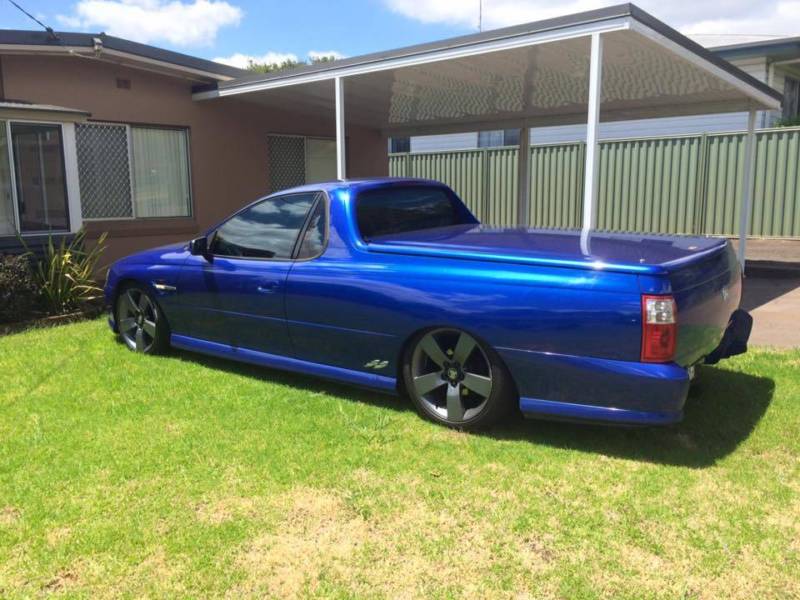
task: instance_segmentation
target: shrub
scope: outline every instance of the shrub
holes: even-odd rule
[[[39,305],[39,289],[28,255],[0,255],[0,323],[22,321],[32,317]]]
[[[102,297],[102,288],[98,286],[94,277],[98,262],[105,248],[106,233],[102,234],[91,251],[86,249],[85,240],[85,231],[81,229],[68,244],[63,237],[58,246],[54,245],[52,238],[49,239],[42,258],[37,262],[34,274],[39,290],[43,309],[52,314],[63,314],[80,308]]]
[[[800,126],[800,116],[795,116],[793,117],[781,118],[775,122],[775,127],[795,127]]]

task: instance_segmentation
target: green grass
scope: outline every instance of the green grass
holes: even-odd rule
[[[297,376],[179,353],[160,358],[130,354],[98,320],[0,338],[0,598],[58,594],[86,597],[316,596],[337,597],[783,598],[800,595],[800,352],[756,352],[701,371],[682,425],[661,429],[620,429],[518,420],[479,436],[442,429],[418,418],[406,401]]]

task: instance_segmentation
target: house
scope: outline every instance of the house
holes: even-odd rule
[[[779,119],[791,119],[800,116],[798,87],[800,83],[800,37],[763,40],[708,48],[716,55],[730,62],[757,79],[766,83],[784,95],[783,111],[758,111],[757,128],[773,127]],[[601,123],[600,139],[618,139],[736,131],[746,130],[747,116],[744,112],[607,122]],[[390,152],[412,152],[416,153],[517,145],[519,140],[519,129],[508,129],[390,139]],[[531,128],[531,144],[551,144],[584,140],[586,134],[584,125],[570,125]]]
[[[290,185],[335,178],[334,114],[296,114],[289,108],[269,108],[239,97],[204,103],[192,100],[195,89],[244,76],[247,72],[221,64],[101,34],[0,30],[0,252],[20,251],[20,235],[29,247],[36,247],[50,235],[60,238],[85,226],[89,240],[108,231],[110,242],[105,259],[110,261],[136,250],[191,237],[268,191]],[[351,143],[348,176],[385,174],[387,170],[386,138],[379,132],[353,126],[347,130]]]

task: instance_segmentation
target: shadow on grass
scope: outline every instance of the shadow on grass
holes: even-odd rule
[[[699,468],[711,466],[734,451],[751,433],[768,408],[774,392],[774,380],[715,367],[704,367],[699,370],[685,407],[685,417],[682,423],[668,427],[631,428],[537,420],[527,420],[518,415],[487,431],[476,434],[493,439],[523,441],[559,448],[656,463]],[[413,411],[413,406],[407,399],[308,376],[181,351],[174,351],[174,355],[182,360],[200,363],[212,368],[289,386],[310,392],[320,392],[352,401],[400,411]]]
[[[698,370],[698,376],[691,389],[684,410],[684,421],[673,426],[632,428],[552,422],[522,419],[490,433],[494,438],[523,440],[555,447],[596,453],[627,459],[695,468],[709,467],[734,451],[752,432],[766,411],[772,399],[775,385],[772,379],[727,370],[717,367],[705,367]]]

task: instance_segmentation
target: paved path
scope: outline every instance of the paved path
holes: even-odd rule
[[[800,278],[765,278],[749,276],[745,279],[741,306],[750,312],[754,319],[754,325],[750,340],[750,345],[769,346],[783,348],[800,347]]]

